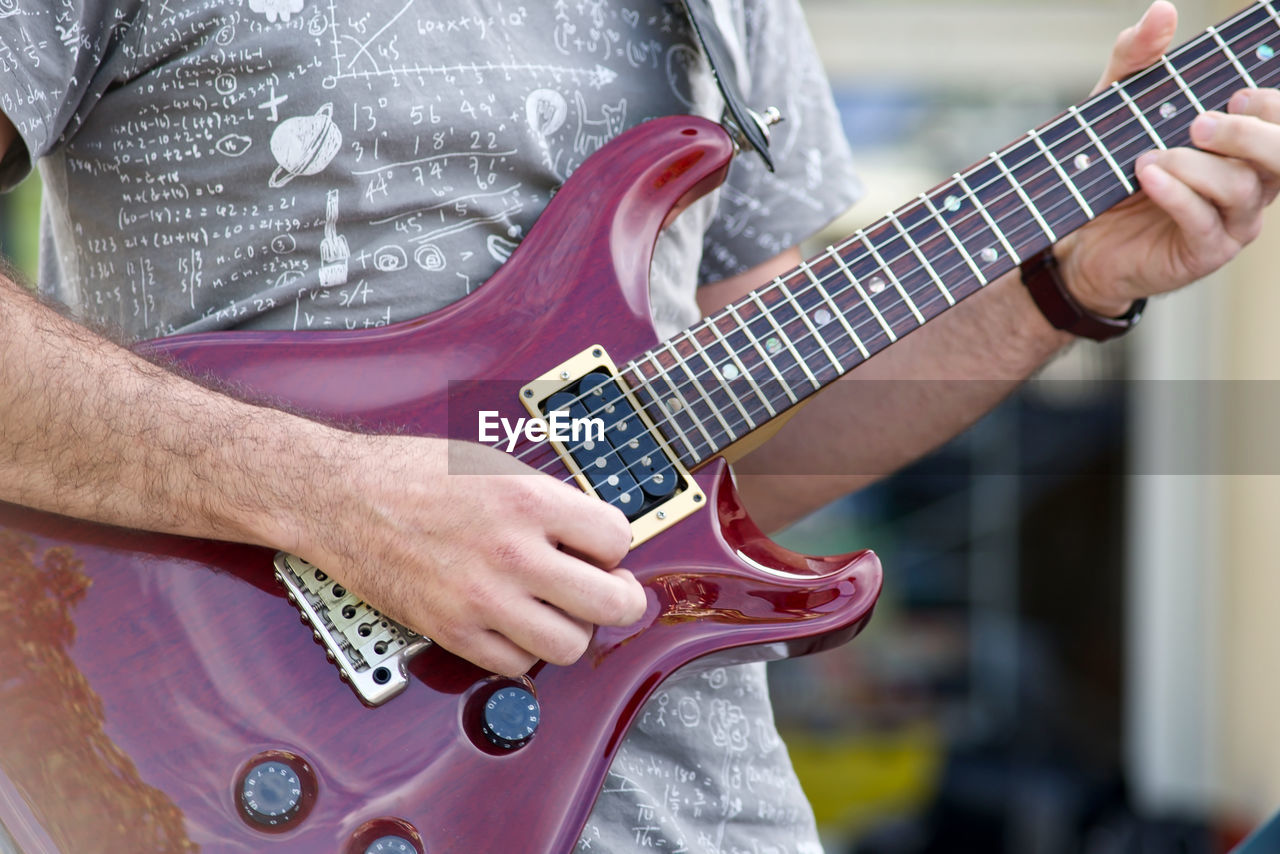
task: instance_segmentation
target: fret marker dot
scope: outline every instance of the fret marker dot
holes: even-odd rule
[[[727,363],[720,368],[721,375],[727,380],[732,380],[736,378],[740,375],[740,372],[736,365],[732,363]]]
[[[1177,107],[1170,102],[1165,102],[1160,106],[1159,111],[1160,116],[1164,119],[1172,118],[1177,112]]]
[[[1077,170],[1082,170],[1086,169],[1091,165],[1092,159],[1088,154],[1082,153],[1074,157],[1073,164]]]
[[[868,283],[870,294],[878,294],[886,289],[887,285],[883,279],[879,277],[873,277]]]
[[[955,212],[959,210],[961,206],[961,201],[959,197],[955,195],[949,195],[944,199],[943,207],[946,211]]]
[[[823,308],[816,311],[813,317],[815,324],[820,327],[832,322],[833,316],[827,309]]]
[[[625,504],[630,503],[631,499],[630,493],[622,493],[619,497],[619,502]]]
[[[677,398],[669,398],[666,404],[667,408],[670,412],[679,412],[682,408],[682,402]]]
[[[994,247],[987,247],[981,250],[980,255],[981,260],[987,263],[992,263],[998,260],[999,254]]]
[[[1275,55],[1275,49],[1268,45],[1265,44],[1258,47],[1256,51],[1256,55],[1259,59],[1264,61],[1272,59]]]
[[[765,343],[766,350],[770,353],[776,353],[782,349],[781,341],[775,337],[770,337]]]

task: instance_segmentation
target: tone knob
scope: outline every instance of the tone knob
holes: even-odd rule
[[[488,740],[498,747],[509,750],[521,747],[534,736],[540,721],[540,707],[537,700],[530,691],[520,687],[510,686],[499,689],[483,705],[481,729]]]
[[[241,782],[240,796],[243,813],[250,821],[267,828],[277,828],[288,823],[297,817],[302,807],[303,795],[302,782],[297,772],[289,765],[279,761],[264,761],[251,766]]]
[[[418,849],[408,840],[402,837],[394,835],[386,835],[375,840],[364,849],[364,854],[418,854]]]

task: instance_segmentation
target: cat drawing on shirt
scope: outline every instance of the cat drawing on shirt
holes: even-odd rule
[[[587,106],[580,91],[574,93],[578,117],[578,127],[574,142],[574,150],[580,155],[589,155],[600,148],[623,130],[626,116],[626,98],[621,98],[615,107],[605,103],[601,106],[602,118],[587,118]]]

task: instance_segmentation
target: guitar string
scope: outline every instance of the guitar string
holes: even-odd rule
[[[809,266],[807,262],[802,264],[794,270],[777,278],[758,289],[757,294],[762,295],[776,289],[798,275],[802,275],[801,283],[802,287],[793,292],[793,296],[801,296],[809,294],[819,285],[825,285],[833,279],[842,278],[839,274],[834,272],[829,275],[820,278],[815,276],[811,278],[806,275],[809,271]],[[1070,152],[1066,158],[1055,157],[1051,153],[1047,156],[1042,151],[1035,151],[1031,156],[1008,168],[1016,170],[1038,158],[1044,157],[1048,161],[1056,160],[1060,166],[1065,162],[1069,162],[1075,155],[1085,153],[1090,149],[1098,147],[1091,142],[1087,142],[1084,147]],[[673,342],[680,338],[689,339],[697,338],[692,333],[700,327],[705,328],[712,326],[716,317],[712,316],[701,320],[693,326],[676,334],[669,341]],[[706,369],[696,371],[684,370],[691,378],[673,387],[677,390],[688,388],[697,380],[701,379],[714,371],[714,365]],[[1185,44],[1169,55],[1170,59],[1177,58],[1181,53],[1206,41],[1211,35],[1207,30],[1200,37]],[[883,218],[875,224],[857,232],[854,236],[839,247],[831,247],[836,250],[857,242],[861,239],[858,235],[862,235],[872,228],[887,227],[889,223]],[[1228,45],[1237,43],[1267,23],[1269,19],[1264,19],[1262,23],[1256,24],[1227,43]],[[1138,93],[1136,97],[1141,98],[1158,88],[1172,82],[1173,78],[1169,77],[1161,80],[1153,86],[1149,87]],[[1008,183],[1003,176],[998,176],[974,189],[974,196],[996,183]],[[915,200],[894,211],[894,214],[907,214],[919,208],[921,200]],[[1104,172],[1101,177],[1077,188],[1083,196],[1085,191],[1094,187],[1100,182],[1106,180],[1111,173]],[[981,214],[968,213],[952,221],[948,224],[957,227],[973,220],[975,216],[981,216]],[[904,258],[908,258],[915,254],[913,250],[909,249],[898,255],[887,260],[884,266],[889,267]],[[1147,74],[1161,70],[1161,66],[1157,65],[1140,72],[1132,77],[1128,83],[1139,82]],[[1028,183],[1057,171],[1055,167],[1051,165],[1047,168],[1029,177],[1024,183]],[[1018,193],[1016,189],[1010,189],[986,203],[985,208]],[[1072,203],[1074,210],[1074,198],[1069,199],[1064,196],[1057,202],[1039,212],[1045,214],[1062,204]],[[1123,104],[1094,119],[1095,123],[1106,117],[1125,112],[1126,108]],[[861,323],[852,329],[855,333],[868,327],[875,328],[878,324],[872,319]],[[945,275],[967,266],[963,261],[946,269],[937,278],[944,279]],[[1045,127],[1045,131],[1050,130],[1065,121],[1069,121],[1071,117],[1068,113],[1051,124]],[[917,223],[902,229],[906,238],[905,242],[909,241],[912,230],[921,224]],[[794,343],[799,343],[809,338],[815,337],[813,333],[804,332],[799,338],[790,339]],[[911,291],[909,295],[913,296],[930,289],[930,284],[936,287],[936,283],[929,283],[920,289]],[[1103,97],[1108,94],[1108,90],[1104,90],[1080,106],[1086,107],[1094,99]],[[1109,132],[1105,132],[1099,137],[1099,141],[1107,139],[1116,132],[1126,128],[1120,128]],[[1261,10],[1261,5],[1254,9],[1246,9],[1236,16],[1240,17]],[[867,260],[869,255],[865,253],[852,260],[854,264]],[[1006,238],[1017,234],[1021,230],[1021,226],[1006,233],[1002,232]],[[1126,140],[1123,144],[1127,144],[1143,137],[1141,133]],[[847,292],[848,288],[829,294],[833,297],[838,296]],[[1156,127],[1163,127],[1167,120],[1163,119],[1157,119]],[[1017,142],[1013,145],[1023,145],[1032,140],[1029,136],[1026,140]],[[527,451],[542,449],[546,446],[534,445]],[[995,161],[985,161],[977,168],[983,168]],[[570,402],[581,402],[586,395],[581,395]],[[1209,76],[1202,76],[1194,82],[1199,84]],[[940,230],[937,235],[928,239],[938,239],[943,235]],[[1080,135],[1083,131],[1082,127],[1071,135]],[[893,307],[899,307],[906,304],[902,302],[896,302]],[[879,336],[878,332],[876,336],[871,336],[866,340],[876,340]],[[726,312],[720,311],[719,317],[727,317]],[[527,458],[524,454],[516,458],[522,461]],[[643,378],[643,372],[635,371],[637,375]],[[1031,227],[1031,223],[1024,223],[1024,227]],[[1037,195],[1036,199],[1044,198],[1044,195]],[[1213,73],[1228,66],[1223,65]],[[1221,26],[1230,26],[1230,21]],[[1220,91],[1222,87],[1218,87],[1214,92]],[[788,324],[797,322],[792,319]],[[935,220],[942,221],[935,216]],[[943,184],[943,188],[949,185]]]
[[[807,275],[803,280],[805,287],[794,292],[794,296],[801,296],[814,289],[833,278],[839,277],[835,274],[821,278],[811,275],[811,271],[807,262],[800,265],[797,269],[789,273],[784,277],[778,277],[773,284],[760,289],[757,293],[762,293],[772,288],[776,288],[782,285],[788,280],[798,275]],[[690,377],[689,381],[682,382],[673,387],[677,390],[687,388],[695,382],[708,374],[716,372],[715,366],[711,364],[709,359],[704,359],[708,364],[708,368],[704,370],[696,371],[689,370],[688,361],[682,363],[685,373]],[[930,294],[929,298],[923,301],[924,307],[929,307],[937,302],[941,297],[940,293],[935,293],[937,285],[935,280],[930,279],[924,283],[921,287],[915,290],[911,291],[911,295],[918,295],[925,292]],[[1067,204],[1071,205],[1071,209],[1063,219],[1054,218],[1054,224],[1057,225],[1063,222],[1068,221],[1071,217],[1076,216],[1076,202],[1063,196],[1057,202],[1041,211],[1044,215],[1051,215],[1054,210],[1062,205]],[[697,340],[695,334],[700,326],[703,328],[710,327],[717,318],[713,317],[705,318],[702,322],[670,339],[674,341],[681,337]],[[1229,46],[1233,44],[1238,44],[1244,38],[1254,33],[1259,28],[1269,23],[1272,19],[1264,18],[1262,22],[1254,25],[1236,37],[1224,43]],[[689,448],[690,452],[695,453],[700,453],[704,444],[706,444],[709,452],[708,457],[718,451],[712,443],[703,443],[700,439],[696,446],[687,440],[687,437],[683,430],[680,430],[680,435],[686,439],[685,443]],[[748,394],[744,407],[742,398],[735,394],[728,384],[721,380],[722,389],[732,400],[736,400],[745,413],[746,406],[754,406],[754,400],[753,402]],[[1204,42],[1213,36],[1212,32],[1206,31],[1200,38],[1189,42],[1169,56],[1175,59],[1181,52]],[[859,329],[868,326],[872,327],[876,335],[867,337],[866,341],[875,341],[883,334],[878,325],[875,321],[869,320],[854,328]],[[1230,80],[1222,85],[1217,87],[1208,93],[1200,96],[1207,98],[1222,91],[1225,88],[1239,85],[1234,80]],[[1209,74],[1203,75],[1195,80],[1193,84],[1198,84],[1218,73],[1227,67],[1224,65],[1213,68]],[[1084,195],[1084,192],[1092,188],[1101,181],[1106,180],[1106,176],[1111,173],[1103,171],[1103,177],[1091,182],[1085,186],[1076,188]],[[1150,87],[1137,95],[1137,97],[1142,97],[1146,94],[1161,86],[1167,85],[1173,78],[1161,79],[1155,86]],[[815,329],[815,332],[806,332],[794,339],[794,343],[799,343],[805,341],[806,339],[818,337]],[[953,272],[958,269],[962,269],[968,265],[962,262],[956,264],[944,271],[944,274],[940,274],[938,278],[943,279],[945,274]],[[1145,75],[1155,71],[1161,70],[1161,66],[1156,66],[1137,75],[1129,81],[1131,83],[1141,79]],[[1021,226],[1010,231],[1006,236],[1016,235],[1021,228],[1032,228],[1032,224],[1024,220]],[[915,253],[909,249],[885,264],[887,266],[902,258],[910,256]],[[751,414],[762,415],[767,415],[768,407],[766,406],[762,408],[758,407],[754,408],[753,413],[746,413],[749,417]],[[708,408],[714,416],[716,410],[711,406],[712,402],[709,395],[705,394],[699,394],[709,403]],[[656,423],[661,424],[674,423],[674,416],[658,419]],[[549,454],[545,445],[535,445],[527,450],[534,451],[542,451]],[[782,376],[785,376],[796,368],[801,368],[801,365],[797,364],[792,367],[778,373]],[[796,323],[803,312],[797,310],[797,318],[791,320],[784,324],[780,324],[779,327]],[[1016,169],[1020,165],[1030,162],[1037,157],[1043,154],[1038,153],[1012,168]],[[1058,170],[1051,166],[1049,169],[1043,171],[1034,177],[1039,177]],[[1063,121],[1067,120],[1068,116],[1064,116],[1053,124],[1045,127],[1051,128]],[[1256,9],[1250,10],[1246,10],[1237,17],[1249,14],[1254,11],[1261,11],[1261,6]],[[910,207],[914,207],[918,206],[918,202],[898,210],[905,212]],[[1143,134],[1139,134],[1134,137],[1130,138],[1129,142],[1142,138]],[[850,288],[846,288],[841,291],[836,292],[831,296],[837,296],[847,291]],[[854,242],[859,238],[856,236],[844,244],[846,246]],[[756,396],[762,400],[766,400],[757,388]],[[1156,127],[1163,126],[1166,122],[1166,120],[1159,120]],[[1123,112],[1123,108],[1118,107],[1110,113]],[[1007,192],[992,202],[1011,195]],[[894,304],[896,308],[906,304],[900,301]],[[548,462],[553,463],[560,461],[553,456]],[[847,372],[842,363],[839,366],[842,373]],[[727,438],[733,439],[732,431],[728,430]],[[1096,148],[1091,142],[1083,151],[1089,148]],[[865,260],[868,256],[864,253],[859,260]],[[729,348],[725,347],[726,352],[732,355],[732,351]],[[1106,138],[1112,134],[1106,133],[1100,138]],[[908,227],[903,230],[909,234],[911,227]],[[931,239],[936,239],[942,237],[940,233]],[[638,371],[634,371],[643,379],[643,374]],[[719,317],[726,317],[727,315],[722,312]],[[996,179],[994,179],[985,186],[994,183]],[[1107,90],[1104,90],[1100,95],[1105,95]],[[1039,199],[1044,195],[1039,195],[1034,198]],[[964,220],[956,220],[957,225]],[[529,455],[527,451],[522,457],[526,457]],[[708,344],[707,347],[714,347],[714,344]],[[1188,97],[1188,106],[1190,106],[1190,100]],[[793,301],[798,310],[798,304]],[[1201,62],[1205,61],[1206,58],[1199,60]],[[826,336],[820,336],[825,340]],[[764,382],[768,384],[767,378]],[[699,432],[707,433],[705,430]],[[571,480],[572,476],[566,479]],[[642,484],[648,481],[641,481]],[[1224,27],[1229,25],[1229,23],[1224,25]],[[1220,48],[1215,48],[1215,50],[1220,50]],[[1020,142],[1015,144],[1025,144]],[[1051,153],[1048,157],[1052,158]],[[1192,88],[1189,85],[1187,89]],[[1192,96],[1196,93],[1190,93]],[[729,334],[733,334],[732,330]],[[768,420],[767,416],[764,420]],[[753,321],[757,318],[752,318]],[[1172,117],[1168,120],[1171,121]]]
[[[688,361],[681,363],[690,379],[672,387],[677,390],[685,389],[692,385],[698,380],[716,371],[715,366],[711,365],[709,360],[703,360],[708,362],[708,368],[696,372],[689,370]],[[942,298],[940,292],[937,292],[937,284],[935,280],[929,279],[921,287],[910,292],[910,296],[916,296],[927,291],[930,295],[928,299],[922,301],[924,307],[929,307],[937,303],[938,299]],[[802,296],[834,278],[841,278],[834,271],[831,275],[820,278],[813,276],[807,276],[803,280],[805,287],[794,292],[792,296]],[[779,277],[770,284],[758,290],[758,294],[775,289],[785,284],[786,281],[798,275],[806,274],[809,270],[809,264],[805,262],[784,277]],[[1055,225],[1068,220],[1073,216],[1077,215],[1075,212],[1077,203],[1072,199],[1061,196],[1058,201],[1043,210],[1042,214],[1051,215],[1054,210],[1064,204],[1071,204],[1071,210],[1065,218],[1060,219],[1054,218]],[[546,461],[553,465],[561,461],[553,454],[554,449],[550,449],[544,444],[532,444],[518,459],[526,459],[533,454],[529,453],[541,451],[550,458]],[[688,339],[696,339],[695,334],[700,327],[707,328],[718,318],[714,317],[705,318],[699,323],[668,340],[673,342],[682,337]],[[1245,38],[1256,32],[1260,28],[1270,23],[1275,19],[1264,17],[1260,23],[1254,25],[1229,41],[1224,42],[1228,46],[1238,44]],[[685,438],[685,443],[691,453],[701,453],[701,449],[705,445],[709,452],[707,456],[712,455],[718,451],[713,443],[704,443],[701,439],[695,444],[689,441],[686,434],[681,428],[680,435]],[[1183,52],[1201,44],[1212,38],[1214,33],[1207,31],[1198,38],[1187,43],[1173,53],[1169,55],[1170,59],[1176,58]],[[870,326],[875,332],[874,336],[869,336],[864,340],[874,342],[884,334],[875,320],[869,320],[854,327],[855,331]],[[1136,75],[1127,82],[1131,85],[1141,80],[1149,74],[1163,70],[1162,66],[1156,65]],[[1209,74],[1203,75],[1185,88],[1189,90],[1192,86],[1200,83],[1227,68],[1227,65],[1220,65],[1211,70]],[[1161,79],[1154,85],[1138,93],[1136,97],[1140,98],[1160,87],[1166,85],[1175,78],[1170,77]],[[1207,98],[1220,92],[1225,88],[1239,86],[1235,80],[1230,80],[1220,86],[1216,87],[1208,93],[1200,96]],[[1083,187],[1078,187],[1082,194],[1104,180],[1110,173],[1103,171],[1103,177],[1091,182]],[[810,338],[819,337],[815,332],[806,332],[791,340],[795,343],[800,343]],[[727,384],[721,381],[721,385],[724,392],[729,395],[731,399],[736,400],[742,405],[742,401]],[[1023,228],[1032,228],[1033,224],[1024,220],[1021,224],[1007,233],[1006,237],[1015,235]],[[943,279],[945,274],[953,272],[958,269],[963,269],[967,264],[960,262],[945,270],[938,278]],[[902,258],[909,257],[915,253],[911,250],[907,250],[886,263],[887,266]],[[1011,168],[1015,169],[1044,155],[1043,151],[1037,153]],[[664,425],[668,423],[675,423],[675,416],[665,417],[654,420],[657,425]],[[782,376],[793,373],[796,368],[804,369],[799,363],[778,373]],[[1027,181],[1058,171],[1050,165],[1050,168],[1042,171]],[[1261,10],[1261,5],[1252,9],[1246,9],[1236,16],[1238,18]],[[1050,129],[1071,117],[1069,113],[1051,124],[1046,126],[1046,130]],[[751,414],[767,415],[768,407],[756,407]],[[898,210],[904,214],[910,209],[917,207],[921,204],[917,201]],[[711,404],[710,396],[706,394],[699,394],[709,403],[708,408],[714,416],[716,411]],[[784,324],[779,325],[779,327],[796,323],[803,312],[797,310],[797,317]],[[988,206],[1001,199],[1006,198],[1014,191],[1005,193],[988,203]],[[1124,112],[1125,107],[1118,107],[1103,115],[1111,115],[1117,112]],[[1101,139],[1105,139],[1125,128],[1120,128],[1115,131],[1102,134]],[[861,239],[856,235],[841,246],[847,246]],[[1172,116],[1167,120],[1158,120],[1155,127],[1161,127],[1169,121],[1173,120]],[[831,296],[838,296],[848,291],[851,288],[847,287],[839,291],[834,292]],[[1143,134],[1139,133],[1126,141],[1130,142],[1142,138]],[[972,219],[972,213],[967,218],[956,220],[954,224],[958,225],[968,219]],[[1091,143],[1079,151],[1085,151],[1090,148],[1096,148],[1095,144]],[[858,260],[854,260],[855,265],[860,260],[866,260],[869,256],[864,253]],[[1108,94],[1108,90],[1104,90],[1094,97],[1099,98]],[[994,179],[978,189],[982,189],[994,183],[1000,179]],[[906,302],[898,301],[891,307],[901,307]],[[747,397],[746,405],[754,407],[754,402]],[[643,379],[643,375],[638,369],[633,371]],[[732,439],[732,431],[728,430],[726,437]],[[765,399],[763,395],[757,392],[756,396],[763,400]],[[841,373],[848,372],[841,363]],[[1223,29],[1230,25],[1230,21],[1222,25]],[[1035,196],[1036,200],[1043,198],[1044,194]],[[930,239],[936,239],[942,237],[940,233]],[[903,230],[909,234],[911,227],[907,227]],[[721,312],[719,317],[728,317],[725,313]],[[565,478],[566,482],[573,479],[572,474],[569,478]],[[1202,62],[1209,57],[1204,57],[1197,62]],[[1221,46],[1214,50],[1221,52]],[[1019,142],[1014,145],[1021,145],[1025,142]],[[983,166],[988,165],[989,161],[984,162]],[[1263,78],[1269,80],[1269,74]],[[1089,101],[1081,106],[1088,106]],[[569,450],[577,450],[580,448],[576,447]],[[889,224],[882,219],[885,226]],[[714,347],[714,344],[709,344],[708,347]],[[1190,100],[1188,96],[1188,106],[1190,106]],[[732,353],[727,347],[726,352]],[[766,386],[770,380],[766,379]],[[916,307],[921,307],[919,302]],[[824,340],[827,336],[821,336]],[[700,431],[706,434],[706,430]],[[607,457],[613,454],[603,455]],[[753,317],[752,322],[757,318]],[[1190,95],[1194,96],[1194,91]],[[1047,159],[1052,159],[1051,155]],[[542,470],[546,470],[545,465]],[[647,479],[641,483],[646,483]]]
[[[803,296],[817,289],[820,285],[825,284],[833,279],[841,278],[840,274],[834,273],[820,278],[808,275],[809,265],[806,261],[798,267],[784,276],[777,277],[774,281],[758,290],[756,294],[762,294],[768,291],[777,289],[791,279],[798,275],[802,275],[805,287],[794,291],[792,296]],[[1232,45],[1237,45],[1260,29],[1269,23],[1273,23],[1276,19],[1264,16],[1260,22],[1243,31],[1229,40],[1223,40],[1229,53],[1239,59],[1239,55],[1229,49]],[[1053,220],[1055,225],[1067,220],[1076,215],[1078,203],[1075,199],[1062,196],[1050,206],[1039,212],[1046,216],[1051,216],[1054,210],[1064,204],[1072,205],[1067,217]],[[933,292],[927,300],[923,301],[924,307],[930,307],[943,297],[937,290],[937,284],[935,280],[930,279],[919,288],[911,291],[909,296],[915,296],[927,292]],[[1171,60],[1178,58],[1183,52],[1202,45],[1213,38],[1213,33],[1207,30],[1198,37],[1188,42],[1165,58]],[[552,453],[553,449],[549,449],[545,443],[532,443],[527,449],[516,458],[523,461],[539,451],[551,455],[550,463],[560,462],[559,458]],[[690,379],[674,387],[678,390],[688,388],[696,381],[716,371],[713,364],[706,369],[695,372],[688,370],[687,361],[684,368]],[[1014,170],[1043,156],[1048,161],[1057,160],[1060,166],[1063,160],[1041,150],[1037,150],[1029,157],[1011,167],[1005,167]],[[870,326],[874,330],[875,334],[859,340],[876,341],[885,334],[876,321],[868,320],[853,328],[855,332]],[[1136,74],[1127,81],[1126,85],[1144,81],[1150,74],[1157,74],[1164,70],[1163,64],[1158,64]],[[705,318],[698,324],[676,335],[669,341],[674,341],[682,337],[687,339],[696,337],[690,333],[696,332],[699,327],[706,328],[710,326],[715,317]],[[1160,79],[1153,85],[1130,97],[1140,98],[1166,85],[1176,78],[1160,74]],[[1208,74],[1198,77],[1192,84],[1188,84],[1187,90],[1228,68],[1234,69],[1234,63],[1229,62],[1225,64],[1217,66]],[[1232,19],[1220,25],[1218,29],[1224,29],[1232,24],[1235,20],[1261,10],[1265,4],[1260,4],[1252,8],[1244,10]],[[1114,173],[1104,171],[1101,177],[1081,187],[1077,187],[1083,196],[1100,182],[1108,180],[1108,175],[1114,177]],[[1127,108],[1123,103],[1092,120],[1094,124],[1117,113],[1123,113]],[[1039,131],[1042,134],[1073,118],[1072,114],[1069,112]],[[1077,109],[1086,108],[1092,103],[1110,94],[1111,89],[1105,89],[1081,104]],[[894,214],[905,214],[921,206],[921,200],[916,200],[896,210]],[[1228,87],[1234,87],[1240,84],[1230,79],[1228,82],[1201,96],[1206,98],[1210,97]],[[1035,224],[1023,220],[1020,225],[1006,233],[1002,232],[1007,238],[1016,235],[1022,228],[1031,228]],[[1057,172],[1057,167],[1051,166],[1025,180],[1024,183],[1029,183],[1037,178]],[[946,275],[969,265],[962,261],[948,268],[938,275],[938,279],[944,279]],[[897,261],[915,254],[913,250],[908,249],[892,259],[886,261],[885,266],[890,266]],[[1072,152],[1065,160],[1070,161],[1075,154],[1084,153],[1091,149],[1097,149],[1096,144],[1090,142],[1082,148]],[[801,343],[808,339],[820,337],[813,332],[806,332],[791,340],[795,343]],[[974,189],[974,195],[999,181],[1007,180],[1002,175]],[[1012,195],[1016,194],[1017,190],[1009,190],[984,205],[988,208],[993,204]],[[1124,126],[1100,135],[1098,140],[1103,141],[1107,140],[1116,133],[1126,129],[1128,122]],[[957,227],[965,222],[973,219],[976,214],[970,213],[965,216],[954,220],[951,224]],[[857,242],[865,229],[843,243],[840,248],[846,247]],[[695,448],[692,443],[686,442],[691,452],[698,453],[700,449],[705,443],[700,440]],[[674,422],[674,417],[664,417],[654,422],[659,425],[664,425],[670,422]],[[733,398],[738,398],[726,383],[722,383],[723,390]],[[1144,133],[1139,133],[1126,140],[1123,144],[1128,144],[1143,137]],[[801,366],[797,364],[792,367],[779,372],[784,377]],[[1162,126],[1174,118],[1172,116],[1168,119],[1159,119],[1153,129]],[[833,292],[830,296],[835,297],[845,293],[850,290],[852,285],[841,290]],[[870,257],[870,253],[864,253],[857,259],[851,261],[855,264]],[[902,229],[905,237],[909,237],[912,228],[919,225],[911,226],[906,226]],[[783,325],[790,325],[796,323],[801,313],[797,304],[797,317]],[[752,414],[767,414],[767,407],[755,409]],[[1029,134],[1027,139],[1018,141],[1013,145],[1022,145],[1031,140]],[[938,234],[926,240],[939,239],[942,235],[941,230]],[[994,162],[989,160],[983,162],[979,168],[984,167]],[[899,307],[907,303],[901,301],[894,303],[893,307]],[[1044,198],[1046,194],[1040,194],[1033,197],[1037,200]],[[1083,131],[1082,127],[1071,135],[1078,135]],[[1214,51],[1222,52],[1223,46],[1219,45]],[[579,395],[576,400],[581,401],[586,395]],[[886,218],[882,218],[881,222],[887,227]],[[710,450],[714,451],[714,445],[706,445]],[[748,399],[745,404],[752,405],[753,401]],[[1005,221],[1007,217],[996,221],[997,223]],[[1202,62],[1209,58],[1204,57],[1197,62]],[[1113,141],[1109,148],[1117,147]],[[578,450],[582,446],[578,446],[569,450]],[[637,369],[636,373],[643,378],[643,375]],[[709,400],[708,395],[703,394],[702,397]],[[721,313],[720,317],[727,317],[727,314]],[[566,481],[573,480],[571,475]],[[1187,93],[1183,93],[1183,97],[1187,97]],[[595,410],[594,414],[603,410]],[[685,435],[682,429],[681,436]],[[944,182],[943,189],[947,186]],[[1258,82],[1254,74],[1255,82]],[[1190,106],[1190,98],[1187,105]],[[915,304],[920,307],[920,303]]]

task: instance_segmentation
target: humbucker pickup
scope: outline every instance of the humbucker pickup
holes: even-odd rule
[[[369,606],[320,569],[298,557],[281,552],[275,558],[276,579],[288,590],[288,600],[300,610],[302,622],[312,627],[314,639],[325,647],[327,658],[338,667],[340,677],[352,687],[363,702],[371,706],[380,705],[403,691],[408,682],[407,661],[431,646],[430,640],[408,629]]]
[[[549,440],[583,490],[622,510],[631,523],[634,547],[697,510],[705,501],[703,493],[630,391],[620,379],[617,370],[603,347],[595,345],[521,388],[520,399],[532,416],[546,420],[563,415],[573,425],[585,425],[585,429],[574,429],[570,441]]]

